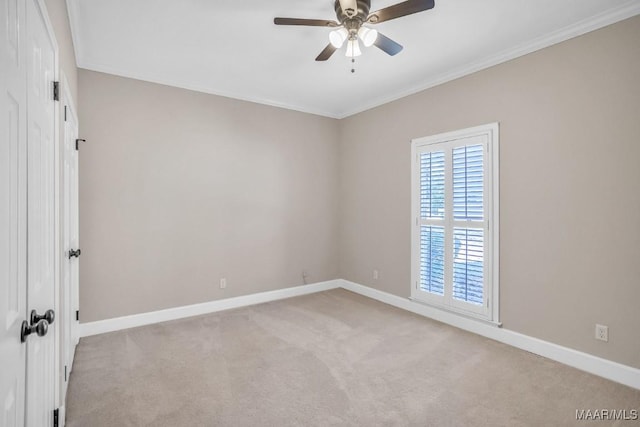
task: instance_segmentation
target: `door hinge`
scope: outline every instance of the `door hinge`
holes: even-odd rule
[[[65,104],[64,109],[64,120],[66,123],[67,119],[67,107]]]
[[[64,381],[67,382],[67,367],[65,364],[64,371]]]
[[[59,82],[55,81],[53,83],[53,100],[55,101],[59,101]]]
[[[53,427],[59,427],[59,410],[57,407],[53,412]]]
[[[75,147],[77,151],[79,148],[79,142],[86,142],[86,140],[84,139],[76,139],[75,143]]]
[[[79,321],[79,310],[76,310],[76,321]]]

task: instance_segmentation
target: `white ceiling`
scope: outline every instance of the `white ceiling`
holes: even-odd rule
[[[331,0],[95,0],[67,0],[77,58],[78,67],[333,117],[341,118],[613,23],[640,13],[640,0],[435,0],[435,9],[376,25],[379,31],[403,45],[405,50],[392,58],[375,47],[363,48],[363,55],[356,59],[356,73],[350,73],[350,62],[344,55],[345,46],[326,62],[315,62],[315,58],[328,43],[329,28],[273,25],[273,17],[336,19]],[[394,4],[399,0],[372,0],[372,11]]]

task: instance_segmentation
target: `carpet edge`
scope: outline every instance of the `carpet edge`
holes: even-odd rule
[[[478,320],[464,317],[438,309],[422,303],[417,302],[347,280],[339,279],[340,287],[353,292],[431,319],[492,339],[511,346],[555,361],[633,388],[640,390],[640,369],[606,359],[587,353],[517,332]]]

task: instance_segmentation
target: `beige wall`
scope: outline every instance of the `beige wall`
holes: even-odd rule
[[[301,270],[309,271],[309,283],[340,277],[402,296],[410,295],[410,139],[496,121],[501,125],[501,320],[506,328],[640,368],[640,352],[638,302],[640,298],[640,142],[640,84],[640,16],[340,121],[82,70],[79,74],[81,135],[88,140],[81,152],[81,308],[85,322],[302,284]],[[595,322],[610,326],[609,343],[594,340]],[[221,276],[228,278],[228,289],[218,289]],[[380,270],[380,279],[372,280],[372,269]]]
[[[337,278],[337,195],[338,139],[336,122],[332,119],[88,71],[79,70],[81,136],[87,140],[80,151],[80,235],[82,251],[80,300],[82,321],[86,322],[293,286],[303,284],[302,270],[308,271],[308,283]],[[227,277],[226,290],[219,288],[220,277]]]
[[[340,121],[340,276],[400,296],[410,296],[410,139],[497,121],[500,125],[501,151],[500,156],[501,318],[506,328],[640,368],[639,311],[640,289],[640,16]],[[594,340],[595,323],[609,325],[609,343]],[[380,280],[372,281],[372,269],[380,269]]]

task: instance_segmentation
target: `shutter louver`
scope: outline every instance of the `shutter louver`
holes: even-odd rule
[[[457,147],[453,149],[453,169],[452,173],[453,177],[453,207],[454,219],[459,220],[482,220],[484,216],[483,191],[484,187],[484,172],[483,162],[484,148],[482,144]]]
[[[444,189],[445,173],[444,175],[445,161],[444,152],[440,151],[439,152],[423,153],[420,156],[420,214],[422,218],[444,218]]]
[[[453,296],[455,299],[477,304],[483,304],[484,298],[484,230],[471,228],[454,228],[454,247]]]
[[[440,295],[444,295],[444,227],[436,226],[421,226],[420,251],[420,288],[424,291]]]

